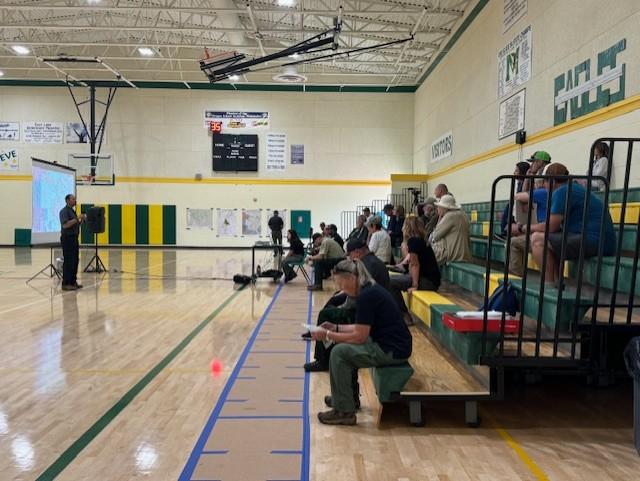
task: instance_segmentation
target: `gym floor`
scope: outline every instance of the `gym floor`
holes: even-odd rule
[[[300,323],[313,319],[330,294],[330,281],[322,294],[310,296],[301,277],[283,287],[261,279],[255,286],[236,291],[229,279],[237,272],[250,272],[251,251],[211,250],[102,249],[100,255],[112,273],[81,275],[83,290],[62,293],[58,282],[43,276],[24,282],[51,261],[49,249],[0,249],[0,373],[0,478],[4,480],[58,479],[64,480],[195,479],[253,480],[280,479],[349,480],[629,480],[638,478],[640,460],[632,440],[632,389],[628,383],[598,390],[572,380],[534,386],[511,384],[505,401],[480,405],[481,426],[475,430],[464,425],[462,405],[443,403],[424,406],[426,426],[419,429],[408,425],[408,409],[403,405],[380,407],[367,372],[361,372],[362,406],[356,427],[331,427],[318,424],[316,416],[329,389],[328,373],[305,375],[300,366],[310,354],[310,345],[298,339]],[[414,362],[425,364],[418,371],[430,373],[421,383],[466,390],[473,381],[414,327]],[[83,250],[81,270],[93,253]]]

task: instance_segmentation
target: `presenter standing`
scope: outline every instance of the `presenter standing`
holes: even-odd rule
[[[279,212],[276,210],[274,210],[273,215],[268,221],[268,225],[271,231],[272,240],[274,245],[282,245],[282,232],[284,225],[283,219],[279,216]]]
[[[76,204],[76,197],[72,194],[65,195],[66,206],[60,212],[61,234],[61,244],[64,258],[63,271],[62,290],[68,291],[78,289],[82,287],[77,281],[77,273],[79,261],[79,243],[78,238],[81,224],[86,220],[86,214],[77,215],[74,208]]]

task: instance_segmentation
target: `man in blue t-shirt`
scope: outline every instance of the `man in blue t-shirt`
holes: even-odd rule
[[[510,272],[518,276],[523,277],[528,255],[526,248],[527,235],[524,235],[526,227],[522,224],[518,223],[513,223],[511,227],[510,262]],[[546,216],[548,191],[543,187],[534,189],[532,197],[537,219],[537,223],[544,223]],[[529,193],[524,191],[515,194],[514,199],[520,204],[518,205],[528,212],[529,206]],[[532,244],[529,243],[529,250]]]
[[[547,257],[545,275],[545,282],[555,284],[560,275],[560,259],[563,247],[564,230],[566,230],[566,242],[564,246],[564,259],[569,260],[579,258],[581,249],[585,258],[598,255],[601,227],[604,234],[602,254],[607,257],[615,254],[616,238],[611,217],[603,202],[591,193],[587,193],[583,186],[577,183],[568,184],[567,179],[552,177],[570,175],[567,169],[563,164],[555,163],[549,165],[545,172],[546,177],[544,181],[545,188],[553,190],[550,209]],[[538,265],[542,266],[545,253],[544,237],[545,223],[543,222],[531,226],[531,248],[534,259]],[[590,196],[588,209],[585,216],[584,208],[586,194]],[[585,239],[584,245],[582,244],[583,230]]]

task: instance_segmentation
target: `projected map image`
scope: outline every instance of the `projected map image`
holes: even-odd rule
[[[67,194],[75,192],[75,177],[73,172],[63,172],[39,168],[34,164],[32,170],[32,232],[37,233],[59,233],[61,228],[60,224],[59,215],[60,210],[64,207],[65,203],[64,199]]]

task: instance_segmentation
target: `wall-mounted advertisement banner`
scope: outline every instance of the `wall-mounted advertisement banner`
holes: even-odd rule
[[[26,143],[43,144],[63,144],[63,124],[58,122],[24,122],[22,128],[23,141]]]
[[[291,165],[304,165],[304,144],[291,144]]]
[[[16,141],[20,140],[20,122],[4,122],[0,121],[0,140],[9,140]]]
[[[220,123],[222,133],[228,133],[229,130],[252,129],[269,129],[269,112],[240,112],[204,110],[204,128],[211,129],[211,123]]]
[[[66,122],[66,128],[65,143],[81,144],[85,144],[89,143],[89,135],[87,130],[83,124],[79,122]],[[103,129],[97,139],[98,145],[100,142],[105,143],[106,139],[104,135],[104,129]]]
[[[431,162],[436,162],[448,157],[452,156],[453,144],[453,140],[452,131],[449,131],[434,141],[431,145]]]
[[[522,90],[501,102],[499,108],[499,132],[498,134],[499,140],[511,135],[520,130],[523,130],[525,126],[525,103],[526,89],[522,89]]]
[[[19,170],[18,150],[14,149],[0,151],[0,171],[12,171],[14,172]]]
[[[503,22],[503,34],[507,32],[515,23],[527,13],[527,0],[504,0],[504,4],[503,11],[504,9]]]
[[[286,163],[287,141],[287,134],[281,133],[268,133],[266,136],[266,170],[273,170],[284,171]]]
[[[500,99],[511,94],[531,78],[532,58],[531,54],[532,42],[532,27],[530,25],[503,48],[498,54],[498,98]]]
[[[612,104],[625,98],[626,63],[622,62],[620,56],[626,49],[626,39],[622,39],[613,45],[590,58],[585,59],[576,65],[567,68],[566,73],[562,73],[554,79],[554,126],[565,122],[569,119],[574,119]]]

